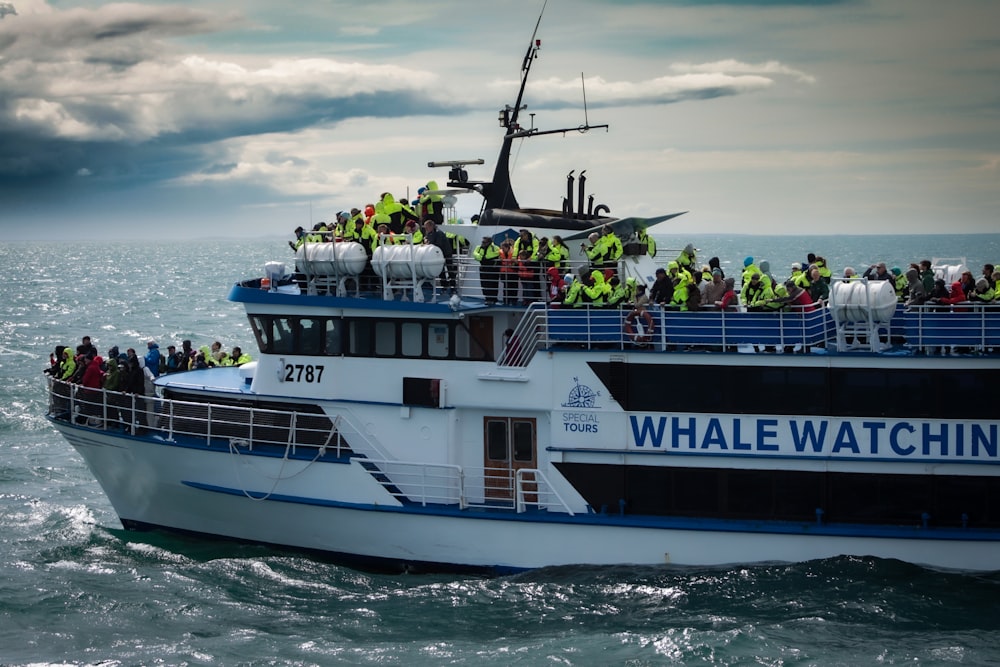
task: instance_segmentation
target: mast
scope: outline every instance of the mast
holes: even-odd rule
[[[514,104],[505,106],[499,113],[499,122],[505,133],[491,182],[473,182],[463,178],[451,178],[447,186],[479,191],[484,198],[484,209],[499,209],[518,210],[520,206],[512,190],[509,165],[512,146],[515,139],[552,134],[565,134],[570,131],[585,132],[593,128],[608,128],[607,124],[591,126],[585,116],[585,123],[578,127],[539,131],[533,127],[524,129],[519,122],[520,112],[528,108],[523,101],[529,75],[542,41],[536,37],[547,4],[545,0],[523,60],[521,70],[521,80],[517,96]],[[463,172],[452,172],[461,176]]]

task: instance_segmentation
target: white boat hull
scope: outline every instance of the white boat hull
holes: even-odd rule
[[[849,554],[902,560],[936,567],[969,570],[993,570],[1000,561],[1000,540],[926,539],[917,527],[897,537],[856,534],[829,534],[792,525],[758,526],[750,530],[736,522],[679,528],[611,515],[571,516],[557,513],[507,514],[402,506],[356,463],[313,463],[179,447],[145,438],[84,428],[57,421],[55,426],[84,457],[125,525],[166,529],[321,552],[377,567],[507,572],[556,565],[668,564],[697,565],[810,560]]]

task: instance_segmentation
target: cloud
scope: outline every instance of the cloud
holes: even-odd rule
[[[730,59],[700,64],[678,63],[670,65],[673,71],[685,73],[720,74],[786,75],[790,76],[803,83],[815,83],[816,78],[806,73],[789,67],[777,61],[769,61],[758,64],[745,63]]]
[[[767,77],[748,75],[736,76],[717,72],[664,76],[637,82],[621,81],[608,81],[601,77],[586,78],[583,83],[579,80],[563,80],[552,78],[531,83],[532,99],[536,108],[578,107],[581,103],[584,84],[588,105],[595,107],[606,107],[641,104],[646,105],[667,104],[688,100],[705,99],[749,93],[769,88],[775,82]],[[506,82],[499,84],[509,91],[514,84]]]

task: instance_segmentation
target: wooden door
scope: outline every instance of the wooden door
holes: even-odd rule
[[[515,474],[517,470],[525,468],[537,468],[536,446],[537,448],[536,423],[535,418],[503,417],[484,417],[484,471],[485,495],[487,499],[508,500],[514,499]],[[536,502],[536,493],[526,494],[525,501]],[[534,484],[529,484],[526,488],[534,490]]]

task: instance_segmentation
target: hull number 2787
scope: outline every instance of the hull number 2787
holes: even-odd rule
[[[284,382],[320,382],[323,375],[324,365],[300,364],[286,364]]]

